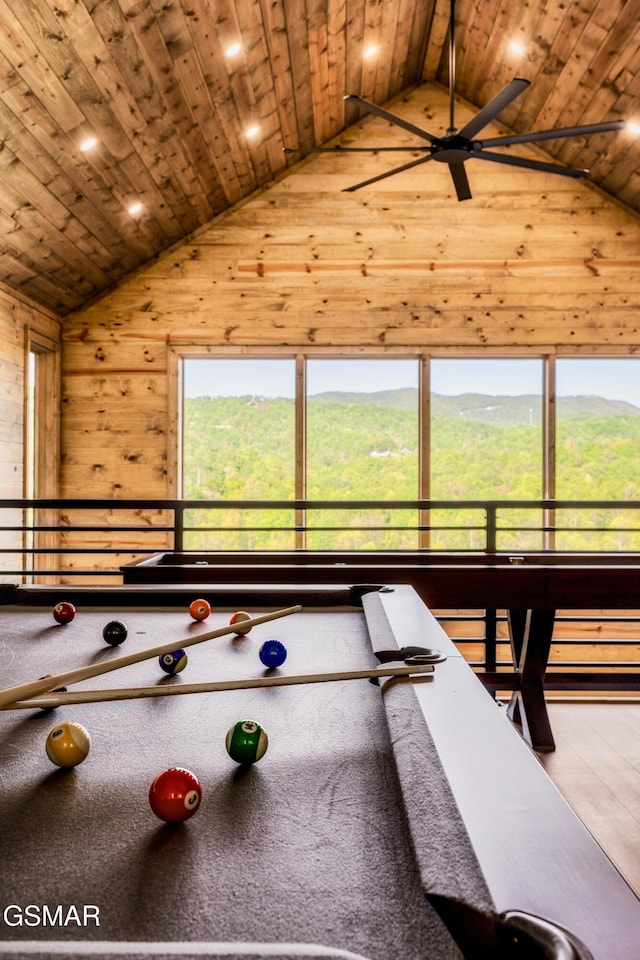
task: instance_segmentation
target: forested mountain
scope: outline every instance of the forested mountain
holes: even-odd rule
[[[457,416],[479,421],[503,424],[526,424],[541,417],[541,399],[539,395],[498,396],[474,393],[465,393],[452,396],[431,394],[432,416]],[[623,416],[640,416],[640,407],[621,401],[612,400],[594,395],[559,397],[557,403],[558,415],[562,417]],[[322,402],[385,406],[408,410],[415,409],[417,404],[417,390],[412,388],[365,393],[356,393],[337,391],[316,394],[309,398],[310,402]]]
[[[418,418],[416,390],[395,390],[363,394],[343,392],[310,396],[307,414],[307,498],[317,500],[381,500],[418,498]],[[444,500],[539,499],[542,495],[542,438],[539,396],[506,397],[469,394],[452,397],[432,397],[431,446],[431,498]],[[287,398],[238,397],[186,399],[184,417],[184,496],[191,499],[228,500],[294,499],[294,401]],[[559,400],[557,440],[557,497],[563,499],[640,500],[640,407],[596,397],[581,396]],[[323,547],[415,545],[415,535],[390,529],[416,520],[389,510],[384,513],[342,516],[320,512],[306,521],[315,528],[350,523],[358,527],[381,526],[386,530],[340,537],[330,532],[316,533],[310,546]],[[225,513],[227,526],[288,526],[292,520],[290,513]],[[247,540],[243,534],[225,534],[225,546],[291,547],[291,535],[266,531]],[[467,531],[437,534],[444,543],[466,547],[479,541]],[[626,525],[609,512],[596,520],[575,517],[563,520],[566,526],[583,526],[595,523]],[[468,527],[482,520],[469,514],[450,516],[446,518],[448,525]],[[220,525],[221,511],[215,517],[199,518],[198,526]],[[599,549],[621,549],[619,534],[615,545],[601,545]],[[516,541],[512,548],[526,549],[523,541]],[[213,548],[210,538],[198,545]],[[578,549],[574,541],[565,548]]]

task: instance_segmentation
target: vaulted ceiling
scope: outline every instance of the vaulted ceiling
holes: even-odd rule
[[[277,176],[298,159],[284,153],[282,147],[309,148],[329,142],[365,115],[342,98],[355,93],[378,105],[427,81],[448,87],[449,0],[15,0],[0,0],[0,282],[64,317]],[[456,0],[456,95],[481,108],[516,75],[532,82],[530,87],[501,113],[500,127],[522,132],[624,119],[640,122],[640,13],[637,0],[528,0]],[[631,209],[640,211],[640,143],[625,130],[576,139],[544,141],[545,151],[560,163],[589,168],[591,180]],[[388,168],[410,160],[411,154],[388,154]],[[514,39],[524,48],[518,56],[509,47]]]

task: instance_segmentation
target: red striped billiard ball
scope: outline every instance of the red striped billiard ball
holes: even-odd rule
[[[192,772],[184,768],[174,767],[166,770],[158,775],[151,785],[149,792],[149,802],[152,810],[159,819],[169,823],[177,823],[185,821],[194,815],[200,805],[202,797],[202,790],[200,782]]]

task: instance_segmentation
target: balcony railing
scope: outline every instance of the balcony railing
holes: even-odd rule
[[[640,554],[640,501],[529,500],[507,501],[385,500],[381,501],[305,500],[257,501],[54,499],[0,499],[0,578],[73,582],[79,578],[119,578],[121,566],[159,551],[373,551],[411,551],[437,558],[479,555],[544,556],[552,563],[557,556],[576,555],[586,562],[590,559],[622,561]]]
[[[640,501],[525,500],[448,501],[430,500],[374,501],[310,500],[252,501],[57,499],[0,499],[0,583],[103,585],[123,584],[122,568],[166,552],[214,552],[226,566],[282,558],[310,564],[320,556],[336,565],[367,556],[404,564],[497,562],[520,563],[640,564]],[[612,672],[640,668],[640,596],[636,610],[612,613],[577,611],[558,617],[554,668],[589,668],[607,666]],[[446,610],[435,613],[475,666],[488,669],[508,669],[510,664],[505,613],[499,610]],[[618,658],[612,659],[610,644],[615,644]],[[571,649],[583,659],[566,656]]]

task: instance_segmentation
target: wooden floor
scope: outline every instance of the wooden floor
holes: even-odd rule
[[[548,774],[635,891],[640,897],[640,703],[549,703],[549,712],[556,745],[555,753],[539,755]]]

